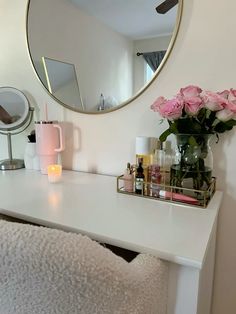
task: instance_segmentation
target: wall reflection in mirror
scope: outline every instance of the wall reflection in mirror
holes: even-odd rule
[[[141,1],[133,0],[109,0],[109,6],[106,0],[29,0],[27,27],[29,49],[33,64],[40,79],[49,92],[64,105],[73,110],[87,113],[106,112],[120,107],[127,103],[145,90],[153,76],[157,72],[163,58],[170,49],[170,44],[176,24],[180,19],[180,13],[182,5],[182,0],[164,14],[157,13],[156,8],[164,0],[145,0]]]

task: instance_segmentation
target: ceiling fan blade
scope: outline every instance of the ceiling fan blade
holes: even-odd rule
[[[178,0],[165,0],[165,1],[161,3],[161,4],[156,7],[156,9],[157,13],[164,14],[170,10],[172,8],[178,3]]]

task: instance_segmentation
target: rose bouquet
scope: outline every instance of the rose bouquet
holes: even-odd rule
[[[216,134],[231,130],[236,124],[236,90],[232,89],[219,92],[203,91],[200,87],[191,85],[180,89],[176,96],[169,100],[162,97],[158,97],[151,107],[152,110],[159,113],[163,118],[166,118],[169,125],[168,129],[163,132],[160,137],[160,141],[165,141],[170,134],[176,134],[177,150],[178,156],[171,168],[171,185],[185,187],[199,190],[208,188],[211,182],[212,176],[212,163],[209,152],[209,139],[212,134]]]
[[[216,134],[231,130],[236,124],[236,89],[225,90],[220,92],[203,91],[200,87],[191,85],[181,89],[174,98],[168,100],[161,96],[152,104],[151,109],[156,112],[157,112],[164,118],[166,118],[169,124],[169,128],[160,136],[160,141],[165,141],[166,139],[171,133],[176,134],[187,134],[185,133],[194,134]]]

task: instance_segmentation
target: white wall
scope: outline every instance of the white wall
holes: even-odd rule
[[[89,115],[72,112],[60,106],[50,98],[35,76],[28,56],[25,31],[25,18],[26,0],[0,0],[0,29],[1,41],[0,64],[0,85],[5,85],[13,86],[27,92],[31,102],[41,108],[46,101],[49,105],[49,118],[67,121],[67,128],[72,131],[67,137],[67,152],[63,157],[64,164],[80,170],[117,174],[122,172],[128,160],[132,161],[134,154],[134,138],[138,135],[158,136],[164,127],[159,125],[157,116],[150,111],[150,105],[158,95],[172,96],[181,87],[191,83],[199,85],[206,89],[219,90],[231,87],[236,87],[235,73],[236,65],[236,44],[234,37],[236,26],[235,12],[236,8],[236,0],[217,1],[211,0],[185,1],[182,23],[177,41],[169,59],[159,76],[144,94],[127,106],[112,113],[99,115]],[[213,145],[214,161],[214,173],[218,177],[217,188],[224,190],[224,196],[223,205],[220,212],[217,242],[216,269],[214,291],[213,314],[236,314],[236,300],[235,296],[236,286],[236,248],[235,244],[236,234],[236,165],[235,161],[236,149],[236,131],[234,130],[222,136],[218,144]],[[15,137],[13,144],[19,156],[23,156],[25,134]],[[5,139],[0,136],[0,158],[5,157],[6,153]]]
[[[30,4],[29,27],[29,42],[34,59],[39,65],[42,56],[75,64],[81,95],[84,103],[88,110],[96,110],[101,92],[107,97],[112,96],[120,103],[132,96],[133,90],[133,41],[112,30],[93,17],[89,16],[72,3],[64,0],[41,0],[39,1],[34,1]]]

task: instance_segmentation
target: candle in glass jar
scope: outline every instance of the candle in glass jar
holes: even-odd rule
[[[48,181],[51,183],[55,183],[60,181],[61,180],[62,166],[57,164],[52,164],[54,165],[50,165],[47,167],[48,177]]]

